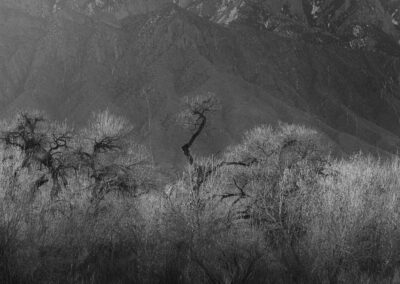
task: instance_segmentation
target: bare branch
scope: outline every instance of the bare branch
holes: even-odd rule
[[[98,141],[95,140],[93,148],[93,152],[96,153],[102,153],[120,149],[122,148],[116,143],[120,140],[120,137],[116,136],[107,136]]]
[[[206,124],[206,117],[203,115],[201,115],[201,123],[194,134],[193,134],[188,142],[182,146],[182,149],[189,162],[190,165],[192,165],[194,161],[194,159],[190,151],[190,149],[197,138],[200,135],[204,128]]]
[[[206,114],[215,111],[219,109],[219,104],[214,94],[210,93],[202,96],[197,96],[193,98],[185,97],[184,100],[184,110],[179,114],[179,118],[181,119],[184,126],[192,128],[193,133],[188,142],[184,144],[181,148],[190,165],[194,164],[194,159],[191,153],[190,149],[196,140],[205,128],[207,122],[207,118]]]

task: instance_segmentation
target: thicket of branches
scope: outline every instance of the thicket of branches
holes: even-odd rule
[[[166,184],[152,161],[151,155],[144,146],[134,143],[134,128],[124,119],[107,112],[95,113],[83,129],[72,129],[65,123],[50,122],[42,113],[22,113],[12,120],[1,123],[0,180],[0,283],[340,283],[392,283],[399,278],[400,233],[399,212],[400,160],[382,161],[359,154],[348,159],[338,160],[330,157],[331,145],[328,139],[316,131],[301,126],[281,124],[276,127],[260,126],[248,131],[238,145],[229,147],[219,156],[201,157],[192,148],[222,105],[212,93],[199,96],[184,98],[177,121],[186,128],[187,138],[180,147],[187,164],[179,178]]]

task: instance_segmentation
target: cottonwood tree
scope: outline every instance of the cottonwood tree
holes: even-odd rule
[[[66,124],[51,123],[41,114],[37,112],[23,112],[18,115],[16,122],[7,129],[3,131],[2,139],[6,146],[10,146],[18,148],[25,156],[24,160],[22,164],[22,168],[32,167],[35,164],[42,168],[44,167],[48,172],[52,181],[51,197],[56,197],[62,189],[62,184],[65,188],[67,184],[67,170],[72,166],[68,162],[69,143],[72,138],[72,133]],[[32,188],[33,195],[38,189],[49,181],[46,175],[42,175],[38,180],[34,181]]]
[[[152,184],[151,177],[152,167],[150,155],[144,147],[131,141],[132,128],[126,120],[115,116],[106,111],[94,114],[87,128],[78,133],[74,133],[65,123],[53,123],[48,121],[43,114],[36,112],[24,112],[18,115],[17,120],[2,130],[2,140],[7,147],[14,147],[20,150],[24,156],[21,168],[33,168],[38,171],[44,169],[48,171],[32,182],[32,196],[42,187],[50,181],[52,182],[51,197],[55,198],[68,184],[69,174],[87,172],[93,181],[89,184],[92,194],[93,200],[99,201],[108,193],[112,191],[125,192],[140,194],[139,190],[147,190]]]
[[[253,159],[245,161],[222,161],[215,164],[214,163],[204,164],[197,162],[191,150],[193,145],[205,128],[208,120],[208,116],[211,115],[220,109],[220,103],[214,93],[209,93],[202,95],[198,95],[194,97],[184,97],[183,102],[183,109],[178,117],[180,123],[192,133],[189,139],[181,148],[192,170],[194,182],[192,191],[199,192],[200,188],[212,174],[222,167],[227,166],[232,166],[236,165],[241,166],[249,166],[257,161]]]
[[[180,147],[188,163],[188,173],[189,179],[185,179],[176,185],[176,195],[172,194],[172,225],[188,244],[182,246],[186,250],[179,253],[187,253],[193,265],[201,269],[211,283],[223,283],[228,279],[233,282],[244,282],[249,279],[260,258],[258,248],[254,247],[252,242],[242,242],[242,240],[248,240],[249,234],[241,228],[235,226],[232,217],[232,203],[227,200],[231,197],[246,198],[246,192],[226,194],[220,192],[226,185],[226,179],[231,178],[225,174],[228,168],[241,167],[247,168],[256,163],[258,159],[229,159],[205,158],[197,157],[193,152],[193,146],[206,128],[211,116],[221,109],[220,102],[212,92],[196,96],[183,98],[183,110],[178,116],[180,124],[190,131],[189,139]],[[226,245],[221,245],[217,240],[222,238],[226,241]]]
[[[108,110],[100,113],[94,113],[87,128],[82,131],[80,135],[79,146],[74,152],[79,168],[83,171],[87,171],[93,182],[90,186],[92,194],[93,201],[100,202],[109,192],[122,192],[134,194],[140,194],[140,190],[148,190],[151,184],[150,177],[151,170],[150,155],[144,147],[132,142],[132,127],[125,119],[112,115]]]
[[[190,150],[193,144],[205,128],[208,115],[215,111],[215,103],[212,94],[191,99],[185,99],[185,109],[182,116],[193,133],[188,141],[182,146],[182,150],[190,166],[192,175],[191,189],[195,194],[193,210],[191,222],[195,224],[196,232],[208,231],[207,235],[217,234],[209,227],[209,222],[213,222],[212,228],[222,228],[229,232],[234,220],[250,219],[265,236],[270,247],[286,247],[285,255],[280,256],[283,262],[288,264],[288,271],[302,270],[302,264],[298,261],[302,249],[296,245],[304,235],[308,216],[297,213],[305,211],[296,201],[300,198],[304,198],[301,185],[307,188],[313,188],[320,178],[325,176],[325,166],[329,160],[329,143],[317,132],[304,127],[282,124],[276,129],[267,126],[259,127],[247,133],[244,142],[236,147],[230,149],[220,162],[212,163],[205,163],[200,159],[196,159]],[[191,254],[193,260],[205,271],[211,282],[219,283],[217,273],[206,257],[212,255],[212,251],[217,252],[222,248],[215,245],[211,252],[204,253],[194,249]],[[219,197],[223,204],[231,207],[234,214],[231,218],[217,218],[219,210],[213,212],[214,218],[203,220],[215,199],[206,194],[211,191],[215,192],[214,197]],[[229,268],[240,272],[239,267],[252,264],[257,254],[247,259],[244,254],[232,262],[228,262]],[[221,179],[233,180],[225,186],[221,184]],[[222,253],[226,255],[227,251],[221,249]],[[224,220],[225,224],[221,224],[220,220]],[[211,241],[207,237],[204,242]],[[218,188],[224,188],[221,193]],[[295,272],[292,277],[298,277]],[[231,167],[226,167],[230,165],[238,165]]]
[[[191,148],[196,140],[205,128],[207,121],[207,115],[216,112],[219,108],[219,102],[214,93],[209,93],[205,95],[199,95],[192,98],[188,97],[184,97],[183,102],[183,109],[179,116],[179,120],[184,127],[190,130],[192,134],[188,142],[184,144],[181,148],[190,165],[194,165],[194,158],[191,152]]]
[[[293,278],[298,277],[306,277],[306,275],[298,275],[297,271],[304,271],[302,260],[302,251],[301,242],[306,233],[309,220],[308,208],[304,206],[305,202],[311,195],[317,184],[331,174],[325,170],[329,164],[329,155],[331,148],[329,141],[322,135],[316,131],[302,126],[281,124],[275,128],[266,125],[258,127],[246,133],[243,142],[231,148],[227,155],[229,159],[241,159],[253,157],[257,157],[259,163],[251,168],[234,168],[230,174],[236,184],[231,187],[234,189],[240,187],[238,191],[246,193],[248,198],[240,205],[242,209],[240,213],[250,218],[255,227],[264,232],[265,241],[269,248],[276,249],[276,257],[287,265],[286,269],[291,272]],[[285,248],[282,254],[281,248]]]

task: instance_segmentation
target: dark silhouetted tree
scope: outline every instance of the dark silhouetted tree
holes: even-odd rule
[[[67,175],[67,169],[73,166],[68,163],[68,157],[69,143],[72,138],[72,133],[65,124],[51,123],[41,114],[36,112],[30,113],[24,112],[18,115],[18,116],[15,124],[3,132],[3,139],[6,145],[16,147],[24,153],[25,157],[22,167],[27,167],[36,164],[47,169],[53,183],[51,193],[52,197],[56,197],[61,190],[63,184],[66,187],[67,183],[66,173]],[[35,181],[32,189],[33,193],[49,180],[43,176],[39,180]]]
[[[179,116],[179,122],[186,128],[190,130],[191,136],[188,141],[181,148],[192,170],[191,174],[193,181],[193,187],[192,189],[195,193],[199,191],[201,186],[206,182],[208,178],[220,168],[226,166],[249,166],[256,162],[256,158],[248,159],[240,161],[222,161],[215,163],[207,163],[203,164],[196,161],[191,151],[192,146],[206,127],[208,115],[214,113],[220,109],[220,102],[213,93],[208,93],[203,95],[199,95],[191,98],[187,97],[184,97],[183,102],[183,109]]]

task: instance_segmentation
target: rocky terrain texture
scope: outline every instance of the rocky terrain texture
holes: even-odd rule
[[[182,97],[211,92],[220,98],[222,110],[213,115],[195,150],[203,154],[217,153],[226,146],[239,140],[246,130],[263,123],[275,124],[279,121],[311,125],[325,132],[342,152],[351,153],[360,149],[376,153],[395,153],[400,145],[400,91],[400,26],[399,1],[369,0],[284,1],[276,0],[164,0],[99,1],[79,0],[0,0],[0,111],[3,118],[21,109],[44,109],[52,118],[73,121],[78,128],[94,111],[107,108],[130,119],[134,125],[140,141],[147,144],[159,163],[179,163],[183,160],[180,147],[190,134],[176,125],[176,118]]]

